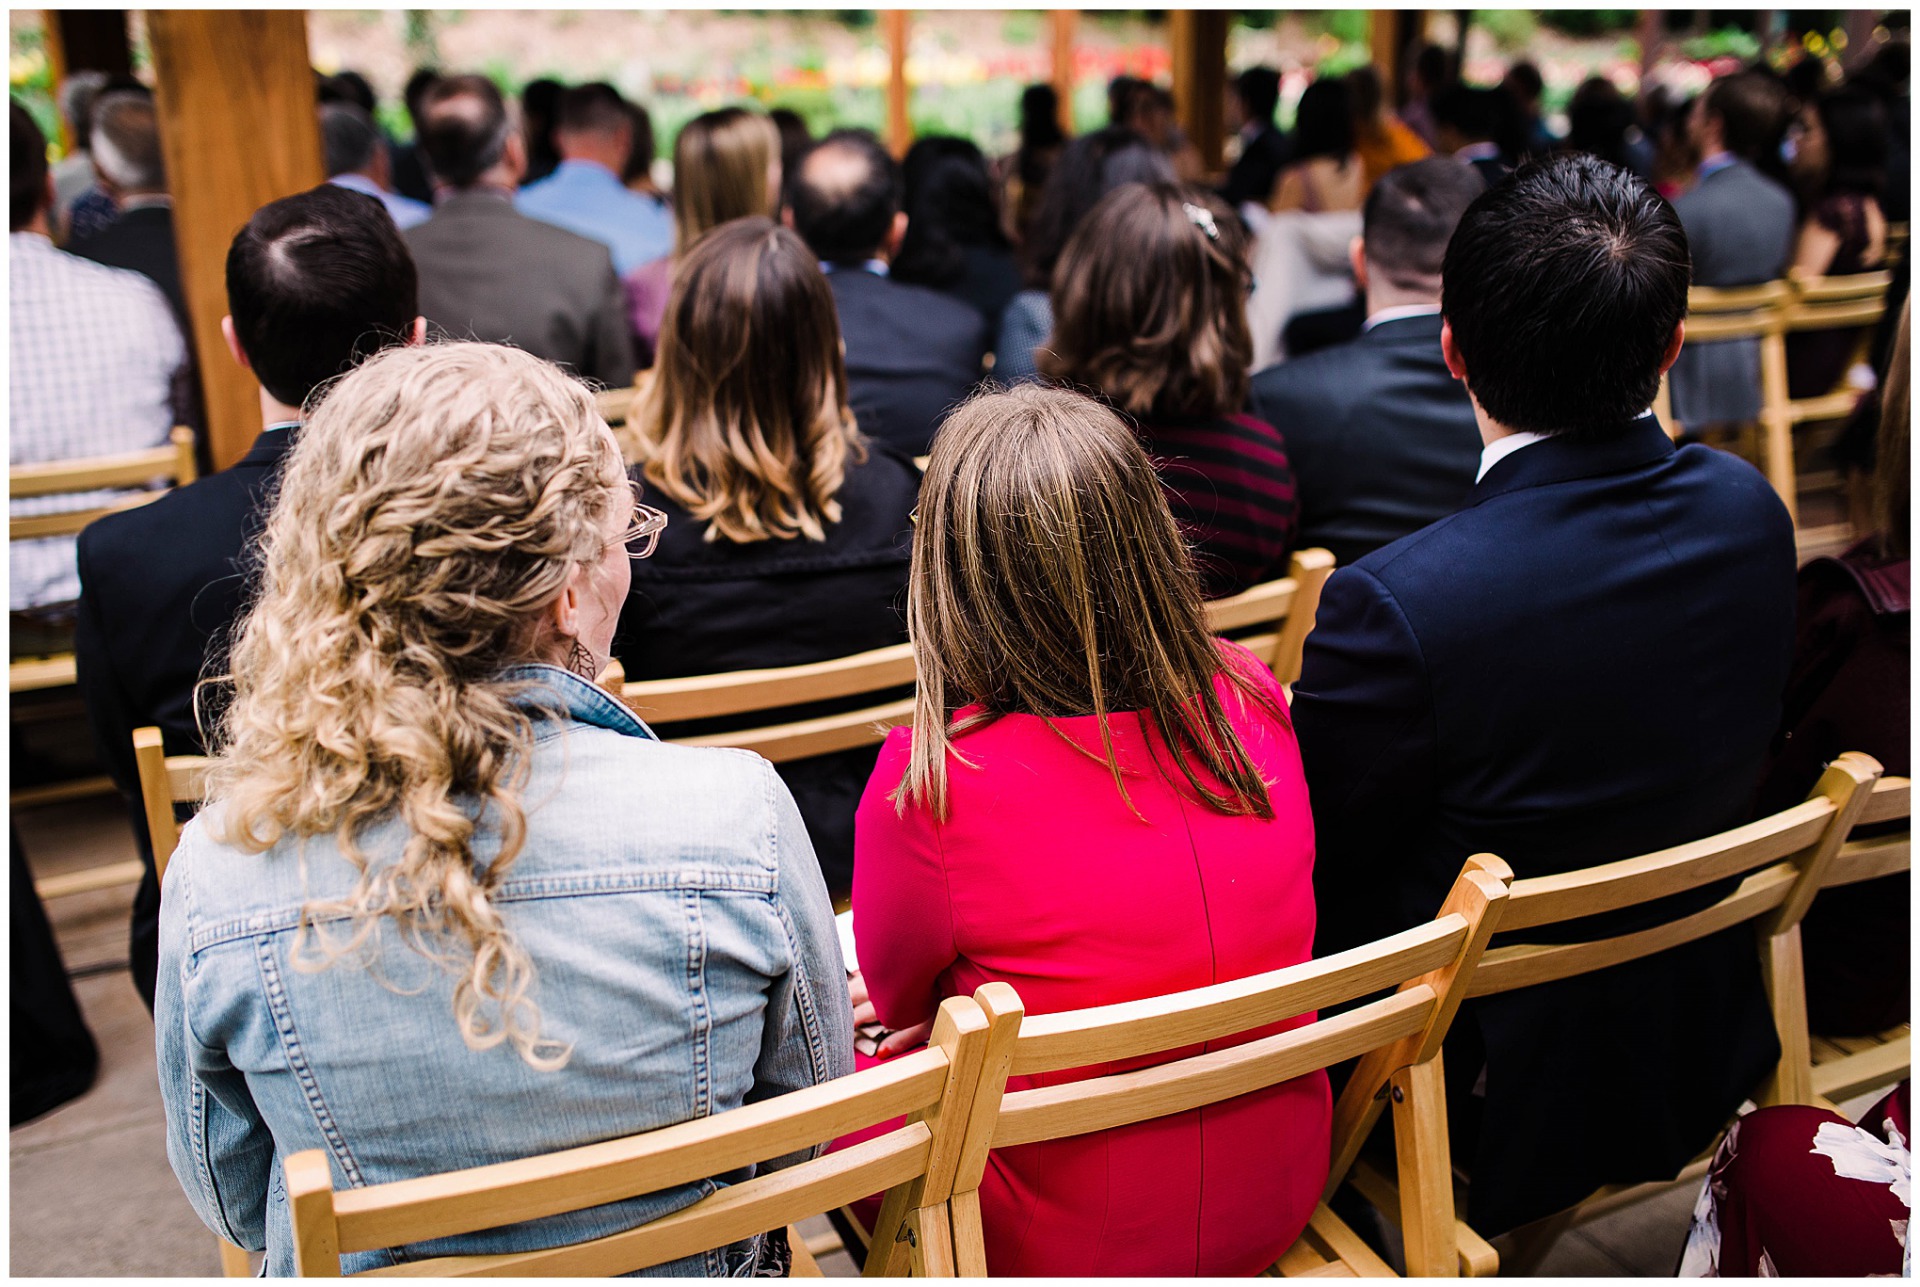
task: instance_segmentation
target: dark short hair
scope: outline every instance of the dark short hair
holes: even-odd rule
[[[458,188],[469,187],[501,160],[512,125],[504,99],[491,80],[478,75],[459,75],[437,80],[425,93],[421,104],[419,142],[434,180]]]
[[[375,111],[377,104],[376,96],[370,84],[361,73],[349,69],[322,78],[318,87],[318,100],[323,104],[340,102],[356,105],[370,115]]]
[[[1019,133],[1021,150],[1029,150],[1056,147],[1065,141],[1065,135],[1059,123],[1059,100],[1057,92],[1052,85],[1042,82],[1026,85],[1022,92],[1019,107]]]
[[[581,132],[613,134],[632,124],[626,100],[612,85],[602,82],[593,82],[564,90],[559,97],[554,114],[555,131]]]
[[[1705,111],[1721,121],[1724,147],[1732,154],[1753,161],[1777,145],[1785,127],[1786,91],[1780,83],[1768,75],[1747,70],[1712,81],[1705,91]]]
[[[429,67],[419,67],[410,75],[403,88],[403,102],[416,128],[420,125],[423,102],[426,94],[442,77],[437,69]]]
[[[1105,194],[1128,182],[1172,181],[1175,177],[1169,159],[1137,132],[1123,127],[1112,126],[1077,137],[1066,144],[1047,177],[1033,220],[1021,247],[1024,278],[1029,288],[1047,290],[1055,266],[1070,236]]]
[[[1864,89],[1848,86],[1823,95],[1814,104],[1827,140],[1828,168],[1824,183],[1824,193],[1851,193],[1879,198],[1886,188],[1889,135],[1886,113],[1878,99]]]
[[[1469,390],[1491,418],[1512,430],[1602,438],[1618,431],[1648,410],[1658,389],[1661,359],[1686,309],[1691,266],[1687,238],[1672,207],[1642,180],[1591,155],[1574,153],[1528,164],[1481,195],[1468,207],[1449,244],[1444,258],[1442,308],[1464,365]]]
[[[1463,137],[1471,141],[1496,140],[1501,132],[1503,110],[1510,100],[1500,90],[1477,87],[1457,82],[1436,93],[1430,105],[1436,124],[1450,126]]]
[[[49,169],[46,140],[36,123],[18,101],[10,99],[10,146],[11,168],[10,231],[19,231],[31,222],[44,204]]]
[[[1271,67],[1258,66],[1242,71],[1232,84],[1249,119],[1264,122],[1272,122],[1277,107],[1280,83],[1279,73]]]
[[[853,264],[869,259],[881,247],[904,200],[901,169],[870,131],[843,129],[832,132],[805,154],[788,185],[795,229],[822,262]],[[861,163],[852,181],[823,188],[816,169],[820,160],[835,155]]]
[[[1450,157],[1430,157],[1391,169],[1376,182],[1363,206],[1363,242],[1370,271],[1377,271],[1392,284],[1406,291],[1437,288],[1448,243],[1467,208],[1485,191],[1485,183],[1476,170]]]
[[[1292,158],[1297,161],[1315,157],[1344,158],[1354,150],[1354,126],[1347,86],[1342,78],[1322,77],[1307,86],[1297,107],[1292,142]]]
[[[320,123],[326,175],[330,178],[338,175],[363,171],[371,164],[381,143],[380,134],[370,116],[357,105],[342,101],[325,102],[320,109]]]
[[[899,280],[940,289],[952,287],[965,275],[969,247],[989,247],[1005,251],[1008,245],[993,198],[993,183],[984,154],[970,139],[929,134],[915,141],[902,164],[909,224],[890,274]]]
[[[1142,420],[1181,416],[1221,416],[1242,410],[1248,390],[1253,345],[1246,315],[1250,239],[1238,217],[1214,192],[1164,182],[1120,185],[1101,200],[1072,237],[1058,265],[1052,291],[1054,334],[1036,357],[1042,375],[1098,395],[1119,410]]]
[[[1536,65],[1528,61],[1520,61],[1511,65],[1503,81],[1504,85],[1517,94],[1528,104],[1537,101],[1543,93],[1544,85],[1542,74]]]
[[[237,341],[264,388],[280,403],[303,406],[318,387],[382,348],[406,341],[419,308],[415,265],[390,215],[378,199],[331,183],[261,206],[233,240],[225,263],[228,303]]]

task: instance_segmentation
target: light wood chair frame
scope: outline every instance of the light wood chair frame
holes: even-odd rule
[[[616,661],[597,680],[648,722],[669,726],[695,720],[746,715],[777,708],[882,693],[915,683],[916,673],[911,644],[897,644],[823,662],[659,680],[627,681]],[[1283,684],[1296,680],[1323,586],[1335,567],[1332,554],[1323,549],[1309,549],[1294,555],[1288,576],[1207,605],[1209,625],[1216,633],[1273,627],[1240,642],[1264,660]],[[667,739],[681,744],[749,749],[776,763],[878,743],[888,728],[912,722],[914,698],[908,695],[830,715],[727,732]]]
[[[420,1242],[624,1200],[784,1156],[899,1117],[901,1124],[858,1145],[721,1189],[684,1209],[625,1231],[585,1242],[534,1251],[432,1258],[370,1271],[370,1276],[611,1275],[677,1259],[777,1228],[881,1190],[886,1193],[875,1239],[888,1253],[869,1257],[868,1273],[938,1276],[980,1272],[983,1266],[957,1259],[946,1215],[966,1117],[983,1065],[988,1024],[975,1001],[951,997],[941,1005],[928,1048],[846,1077],[676,1126],[526,1159],[359,1188],[335,1190],[325,1150],[306,1150],[286,1160],[296,1263],[302,1276],[338,1276],[340,1254]],[[798,1257],[803,1244],[788,1231]]]
[[[166,445],[136,452],[12,466],[9,473],[9,498],[16,499],[93,491],[107,488],[143,486],[162,479],[174,486],[189,484],[197,477],[191,429],[175,426]],[[100,517],[151,502],[165,491],[137,493],[107,504],[52,514],[9,518],[9,540],[74,535]],[[70,652],[10,661],[9,690],[16,693],[68,686],[76,681],[75,659]]]
[[[1705,909],[1648,929],[1575,943],[1507,943],[1488,947],[1465,984],[1467,998],[1493,995],[1568,978],[1652,955],[1747,922],[1754,925],[1770,1005],[1783,1048],[1782,1059],[1755,1097],[1759,1103],[1808,1102],[1811,1092],[1802,1070],[1807,1065],[1804,979],[1800,969],[1799,924],[1850,832],[1862,816],[1882,770],[1870,757],[1851,752],[1830,764],[1806,802],[1733,830],[1657,852],[1555,875],[1513,881],[1498,929],[1505,935],[1630,908],[1737,876],[1743,878],[1736,888]],[[1611,1186],[1542,1225],[1526,1260],[1536,1260],[1551,1239],[1574,1222],[1617,1205],[1621,1196],[1642,1186]],[[1354,1170],[1354,1187],[1391,1220],[1400,1206],[1394,1178],[1363,1161]],[[1484,1258],[1485,1240],[1462,1219],[1455,1227],[1462,1263]],[[1703,1171],[1711,1150],[1677,1179]]]
[[[1499,859],[1481,854],[1466,866],[1434,921],[1372,944],[1286,969],[1164,997],[1028,1018],[1013,987],[991,982],[974,994],[990,1025],[983,1075],[970,1116],[951,1203],[953,1236],[960,1262],[985,1262],[978,1191],[991,1149],[1084,1134],[1169,1115],[1246,1094],[1355,1057],[1359,1062],[1334,1109],[1327,1185],[1303,1235],[1275,1266],[1282,1275],[1342,1273],[1390,1276],[1391,1270],[1327,1206],[1391,1096],[1397,1152],[1410,1181],[1403,1191],[1406,1261],[1410,1274],[1452,1276],[1456,1271],[1441,1046],[1474,965],[1500,918],[1510,873]],[[1389,988],[1393,994],[1338,1015],[1229,1048],[1066,1084],[1007,1091],[1007,1077],[1079,1068],[1200,1045]]]

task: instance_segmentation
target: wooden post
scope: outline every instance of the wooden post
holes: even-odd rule
[[[148,17],[160,131],[173,199],[181,276],[196,347],[213,462],[220,469],[242,457],[261,428],[257,381],[229,358],[219,325],[226,312],[224,264],[232,238],[260,205],[319,185],[324,175],[304,10],[151,10]]]
[[[1057,98],[1059,124],[1063,132],[1069,136],[1073,135],[1073,98],[1075,89],[1073,47],[1079,14],[1079,10],[1052,10],[1051,14],[1053,71],[1052,82]]]
[[[908,107],[909,89],[906,76],[906,65],[909,41],[909,12],[904,10],[882,11],[883,26],[889,50],[890,64],[887,99],[888,107],[888,144],[896,157],[903,157],[912,143],[912,129]]]
[[[1169,10],[1174,98],[1177,119],[1198,151],[1204,169],[1211,173],[1223,167],[1227,30],[1232,16],[1225,10]]]
[[[1640,47],[1639,80],[1636,100],[1643,100],[1649,89],[1649,78],[1658,58],[1664,35],[1664,17],[1662,11],[1649,9],[1640,12],[1637,27],[1637,36]]]

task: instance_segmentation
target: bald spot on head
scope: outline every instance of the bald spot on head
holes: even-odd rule
[[[827,140],[811,150],[801,164],[801,179],[825,201],[836,205],[842,203],[871,178],[872,170],[869,160],[862,150],[835,140]]]

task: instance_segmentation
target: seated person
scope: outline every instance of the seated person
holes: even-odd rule
[[[230,314],[222,323],[233,360],[259,378],[262,430],[249,452],[228,468],[140,507],[97,520],[81,533],[77,550],[81,584],[75,643],[78,685],[100,755],[126,800],[148,871],[134,899],[131,963],[135,988],[152,1005],[159,898],[130,736],[139,727],[158,726],[170,754],[200,754],[203,709],[196,711],[196,684],[224,672],[226,638],[246,599],[251,561],[280,471],[314,393],[380,347],[421,338],[414,267],[400,234],[373,198],[330,184],[262,206],[235,237],[226,262]]]
[[[631,559],[644,555],[663,517],[638,505],[613,438],[586,390],[549,364],[505,345],[452,344],[385,350],[339,382],[301,431],[265,534],[263,588],[232,649],[234,694],[221,728],[204,811],[187,826],[165,877],[155,1029],[170,1162],[197,1214],[220,1237],[266,1254],[266,1273],[292,1272],[291,1220],[279,1159],[324,1148],[342,1189],[524,1158],[701,1118],[850,1072],[851,1021],[832,910],[792,800],[766,764],[747,755],[666,745],[590,679],[608,657]],[[714,1187],[701,1180],[644,1197],[342,1260],[349,1274],[418,1256],[537,1249],[613,1234],[691,1204]],[[771,1256],[761,1236],[663,1265],[662,1273],[751,1276]]]
[[[336,102],[321,105],[320,120],[325,165],[330,183],[376,198],[384,206],[398,228],[405,230],[425,221],[431,215],[431,207],[390,190],[391,164],[385,137],[371,116],[356,103]]]
[[[1365,170],[1356,152],[1354,126],[1345,82],[1337,78],[1322,78],[1309,85],[1301,98],[1290,143],[1290,158],[1275,180],[1268,202],[1270,210],[1315,213],[1358,209],[1366,193]]]
[[[10,384],[9,463],[16,466],[143,451],[165,445],[183,407],[188,351],[172,310],[158,287],[138,273],[90,262],[54,248],[47,223],[53,195],[44,136],[18,102],[10,104]],[[16,658],[71,649],[76,599],[80,591],[74,536],[12,540],[9,545],[10,650]],[[14,518],[93,508],[124,499],[125,492],[113,490],[15,499],[9,505]]]
[[[1808,277],[1849,276],[1886,267],[1888,224],[1880,201],[1885,191],[1890,142],[1885,114],[1876,98],[1860,88],[1829,91],[1802,109],[1796,167],[1804,173],[1808,200],[1796,238],[1791,271]],[[1861,340],[1861,327],[1792,332],[1785,337],[1789,394],[1794,399],[1830,394],[1846,374]]]
[[[1436,95],[1432,102],[1437,138],[1437,150],[1471,166],[1490,188],[1510,173],[1519,148],[1503,146],[1503,135],[1511,144],[1519,144],[1517,111],[1510,97],[1501,90],[1455,83]]]
[[[895,1028],[883,1055],[923,1042],[939,999],[1002,980],[1018,988],[1030,1016],[1146,998],[1294,965],[1309,958],[1313,838],[1300,762],[1280,686],[1248,652],[1209,636],[1194,572],[1146,455],[1125,423],[1097,402],[1069,392],[1023,386],[965,404],[935,441],[916,530],[911,605],[920,686],[913,727],[892,729],[860,808],[853,917],[861,968],[852,985],[872,1000],[855,1013]],[[988,1266],[995,1275],[1250,1275],[1272,1262],[1303,1229],[1327,1176],[1331,1098],[1319,1071],[1206,1109],[1081,1137],[995,1151],[980,1187]],[[1013,1089],[1061,1079],[1014,1077]]]
[[[567,89],[559,95],[553,132],[560,162],[550,174],[520,190],[515,205],[523,213],[601,243],[610,250],[616,271],[623,276],[672,249],[674,219],[659,197],[629,191],[622,177],[634,148],[635,122],[623,97],[610,84],[594,83]]]
[[[660,360],[620,434],[630,457],[639,460],[647,499],[671,517],[652,559],[636,566],[614,649],[630,679],[649,679],[824,661],[906,641],[904,599],[919,475],[912,461],[862,436],[850,411],[827,280],[798,236],[762,216],[724,223],[695,242],[681,261],[663,327]],[[854,811],[877,752],[870,746],[783,764],[778,769],[796,799],[831,890],[843,895],[852,885]]]
[[[912,456],[924,454],[944,414],[967,397],[979,379],[988,342],[985,318],[971,306],[935,290],[891,280],[888,264],[900,249],[907,227],[900,167],[869,133],[841,129],[810,150],[788,181],[787,222],[805,241],[829,276],[844,349],[851,405],[864,433]]]
[[[1428,158],[1390,171],[1374,186],[1365,206],[1362,236],[1352,244],[1353,269],[1365,292],[1367,322],[1358,339],[1270,367],[1252,378],[1250,412],[1283,433],[1300,504],[1297,547],[1327,547],[1342,566],[1457,509],[1473,486],[1482,448],[1478,426],[1467,390],[1448,371],[1440,345],[1440,265],[1459,217],[1485,187],[1472,172],[1448,158]]]
[[[1473,399],[1485,446],[1479,480],[1460,511],[1334,572],[1325,588],[1293,699],[1316,825],[1317,954],[1327,955],[1430,920],[1467,857],[1489,851],[1524,878],[1574,870],[1702,838],[1744,823],[1779,715],[1792,650],[1794,539],[1782,502],[1752,465],[1702,446],[1677,448],[1646,410],[1682,342],[1689,270],[1686,238],[1670,206],[1632,174],[1589,156],[1569,154],[1526,168],[1467,208],[1443,260],[1443,353]],[[1780,1055],[1750,930],[1739,928],[1592,974],[1465,1003],[1446,1041],[1447,1085],[1459,1111],[1452,1144],[1471,1177],[1466,1216],[1486,1236],[1560,1211],[1604,1185],[1669,1178],[1707,1146]]]
[[[1224,597],[1285,573],[1294,543],[1296,491],[1283,440],[1274,426],[1244,414],[1252,349],[1246,322],[1247,238],[1239,219],[1211,192],[1167,183],[1123,186],[1102,200],[1071,239],[1053,278],[1054,335],[1040,362],[1042,375],[1096,395],[1130,419],[1157,470],[1209,598]]]

